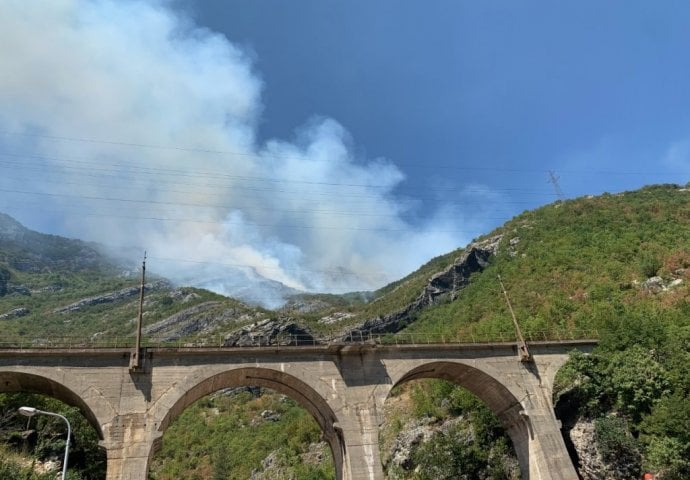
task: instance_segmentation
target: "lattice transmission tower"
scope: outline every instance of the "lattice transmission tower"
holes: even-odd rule
[[[558,183],[559,178],[555,173],[554,171],[550,170],[549,171],[549,183],[551,183],[559,200],[564,200],[565,196],[563,192],[560,187],[559,182]]]

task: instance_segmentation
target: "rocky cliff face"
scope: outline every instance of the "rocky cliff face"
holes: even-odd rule
[[[573,447],[575,455],[573,459],[582,480],[626,480],[638,478],[640,470],[640,456],[618,455],[611,458],[604,459],[596,433],[595,423],[592,419],[580,418],[566,434]]]
[[[143,329],[144,334],[163,342],[174,341],[186,336],[208,331],[214,327],[217,321],[219,316],[232,316],[235,312],[230,309],[230,311],[224,311],[219,314],[216,310],[217,307],[221,306],[221,302],[215,301],[208,301],[185,309],[165,319],[148,326]]]
[[[225,337],[224,346],[250,346],[273,345],[313,345],[319,341],[307,330],[287,318],[280,319],[268,319],[249,325],[229,334]]]
[[[371,333],[392,333],[400,331],[414,319],[414,314],[426,307],[432,305],[442,296],[449,295],[453,298],[462,288],[468,285],[472,274],[483,271],[492,256],[496,254],[502,235],[497,235],[486,240],[470,244],[452,264],[444,270],[432,276],[415,301],[405,306],[400,310],[392,314],[366,320],[363,324],[350,329],[341,337],[343,341],[365,337]]]
[[[370,334],[392,333],[397,332],[413,321],[416,313],[429,306],[433,305],[446,295],[452,298],[470,282],[471,275],[483,271],[492,256],[496,254],[502,236],[498,235],[483,241],[470,244],[459,257],[454,260],[451,265],[431,277],[414,301],[391,314],[369,319],[342,332],[334,338],[322,338],[281,314],[278,318],[268,319],[243,327],[227,336],[225,346],[264,345],[311,344],[335,340],[345,342],[365,339]],[[320,323],[330,325],[349,318],[354,314],[344,312],[334,312],[320,319]],[[314,301],[307,306],[313,306]]]
[[[141,287],[129,287],[115,292],[111,292],[95,296],[84,298],[71,304],[55,309],[52,313],[65,313],[77,311],[89,306],[107,303],[112,303],[132,298],[139,295]],[[156,290],[167,289],[171,287],[170,283],[163,280],[145,284],[145,292],[155,291]]]
[[[466,452],[478,447],[477,433],[467,418],[461,416],[440,421],[429,417],[412,420],[406,423],[390,444],[382,447],[382,461],[387,478],[391,480],[403,480],[416,478],[415,473],[422,469],[427,475],[426,479],[432,476],[445,479],[456,478],[498,478],[489,474],[489,469],[500,470],[502,474],[501,478],[508,480],[518,480],[520,476],[519,464],[515,456],[497,450],[489,452],[490,465],[478,472],[455,471],[449,470],[453,466],[440,462],[427,462],[423,453],[419,453],[431,445],[439,446],[451,444]],[[439,452],[439,457],[443,457],[444,452]],[[417,463],[422,461],[424,465]]]

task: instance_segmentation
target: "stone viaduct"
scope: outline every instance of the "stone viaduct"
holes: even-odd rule
[[[552,405],[552,387],[555,374],[565,361],[570,350],[590,351],[595,341],[567,341],[530,343],[531,361],[521,361],[516,343],[405,345],[339,344],[283,347],[203,348],[147,348],[140,352],[141,369],[130,369],[130,348],[34,349],[0,349],[0,392],[31,392],[49,395],[79,408],[97,431],[107,455],[107,480],[145,480],[150,459],[157,449],[168,426],[191,403],[220,389],[239,386],[257,386],[266,387],[289,396],[306,408],[317,421],[332,451],[338,480],[382,480],[383,474],[379,453],[378,435],[384,403],[393,387],[410,379],[442,378],[463,386],[483,400],[499,417],[514,444],[525,480],[574,480],[578,478],[567,452]]]

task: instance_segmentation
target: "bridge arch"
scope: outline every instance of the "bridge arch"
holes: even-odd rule
[[[345,456],[345,445],[336,414],[326,400],[313,388],[303,381],[294,376],[272,368],[264,367],[237,367],[214,374],[192,385],[180,385],[158,402],[160,406],[155,418],[160,418],[158,429],[159,436],[153,444],[149,457],[149,465],[153,456],[160,447],[162,436],[174,419],[193,403],[206,396],[225,388],[256,386],[268,388],[291,398],[307,410],[316,421],[321,429],[323,438],[329,445],[335,466],[337,480],[342,479]],[[172,395],[176,398],[170,403],[166,400],[172,400]],[[166,404],[171,406],[164,410]]]
[[[15,370],[0,370],[0,393],[29,393],[45,395],[56,399],[71,406],[77,407],[97,433],[100,440],[104,440],[102,423],[98,416],[97,412],[103,412],[112,411],[112,407],[106,402],[96,396],[85,394],[88,392],[78,392],[67,386],[71,384],[76,386],[79,382],[61,382],[47,376]],[[69,376],[65,375],[62,380],[68,380]]]
[[[529,425],[524,414],[524,409],[522,403],[524,397],[518,398],[519,393],[510,388],[495,377],[499,376],[462,362],[446,361],[430,361],[417,365],[413,368],[392,378],[392,388],[412,380],[429,379],[440,379],[448,381],[467,389],[486,404],[492,412],[496,414],[511,440],[519,461],[522,478],[529,479],[529,456],[530,434]]]

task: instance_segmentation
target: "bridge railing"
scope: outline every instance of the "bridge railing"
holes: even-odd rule
[[[467,333],[451,335],[439,333],[407,333],[403,332],[392,334],[376,334],[361,332],[351,332],[340,341],[347,343],[371,343],[388,345],[395,344],[470,344],[501,343],[514,343],[518,341],[515,333],[501,332],[496,332],[488,335],[484,334]],[[582,339],[598,339],[600,335],[597,330],[574,330],[567,332],[549,332],[545,331],[531,332],[524,335],[527,342],[559,341],[570,341]]]
[[[142,346],[161,348],[223,348],[311,346],[335,344],[403,345],[517,343],[516,335],[505,332],[477,335],[470,333],[459,335],[451,335],[439,333],[407,333],[383,334],[355,331],[339,336],[318,338],[308,335],[282,334],[278,336],[248,336],[237,338],[225,335],[215,335],[191,339],[177,339],[150,337],[142,338]],[[0,338],[0,349],[81,349],[132,348],[136,345],[134,337],[105,337],[52,336],[44,338],[6,337]],[[560,332],[546,331],[526,332],[524,336],[527,342],[559,341],[570,341],[582,339],[598,339],[601,333],[596,330],[572,330]]]

